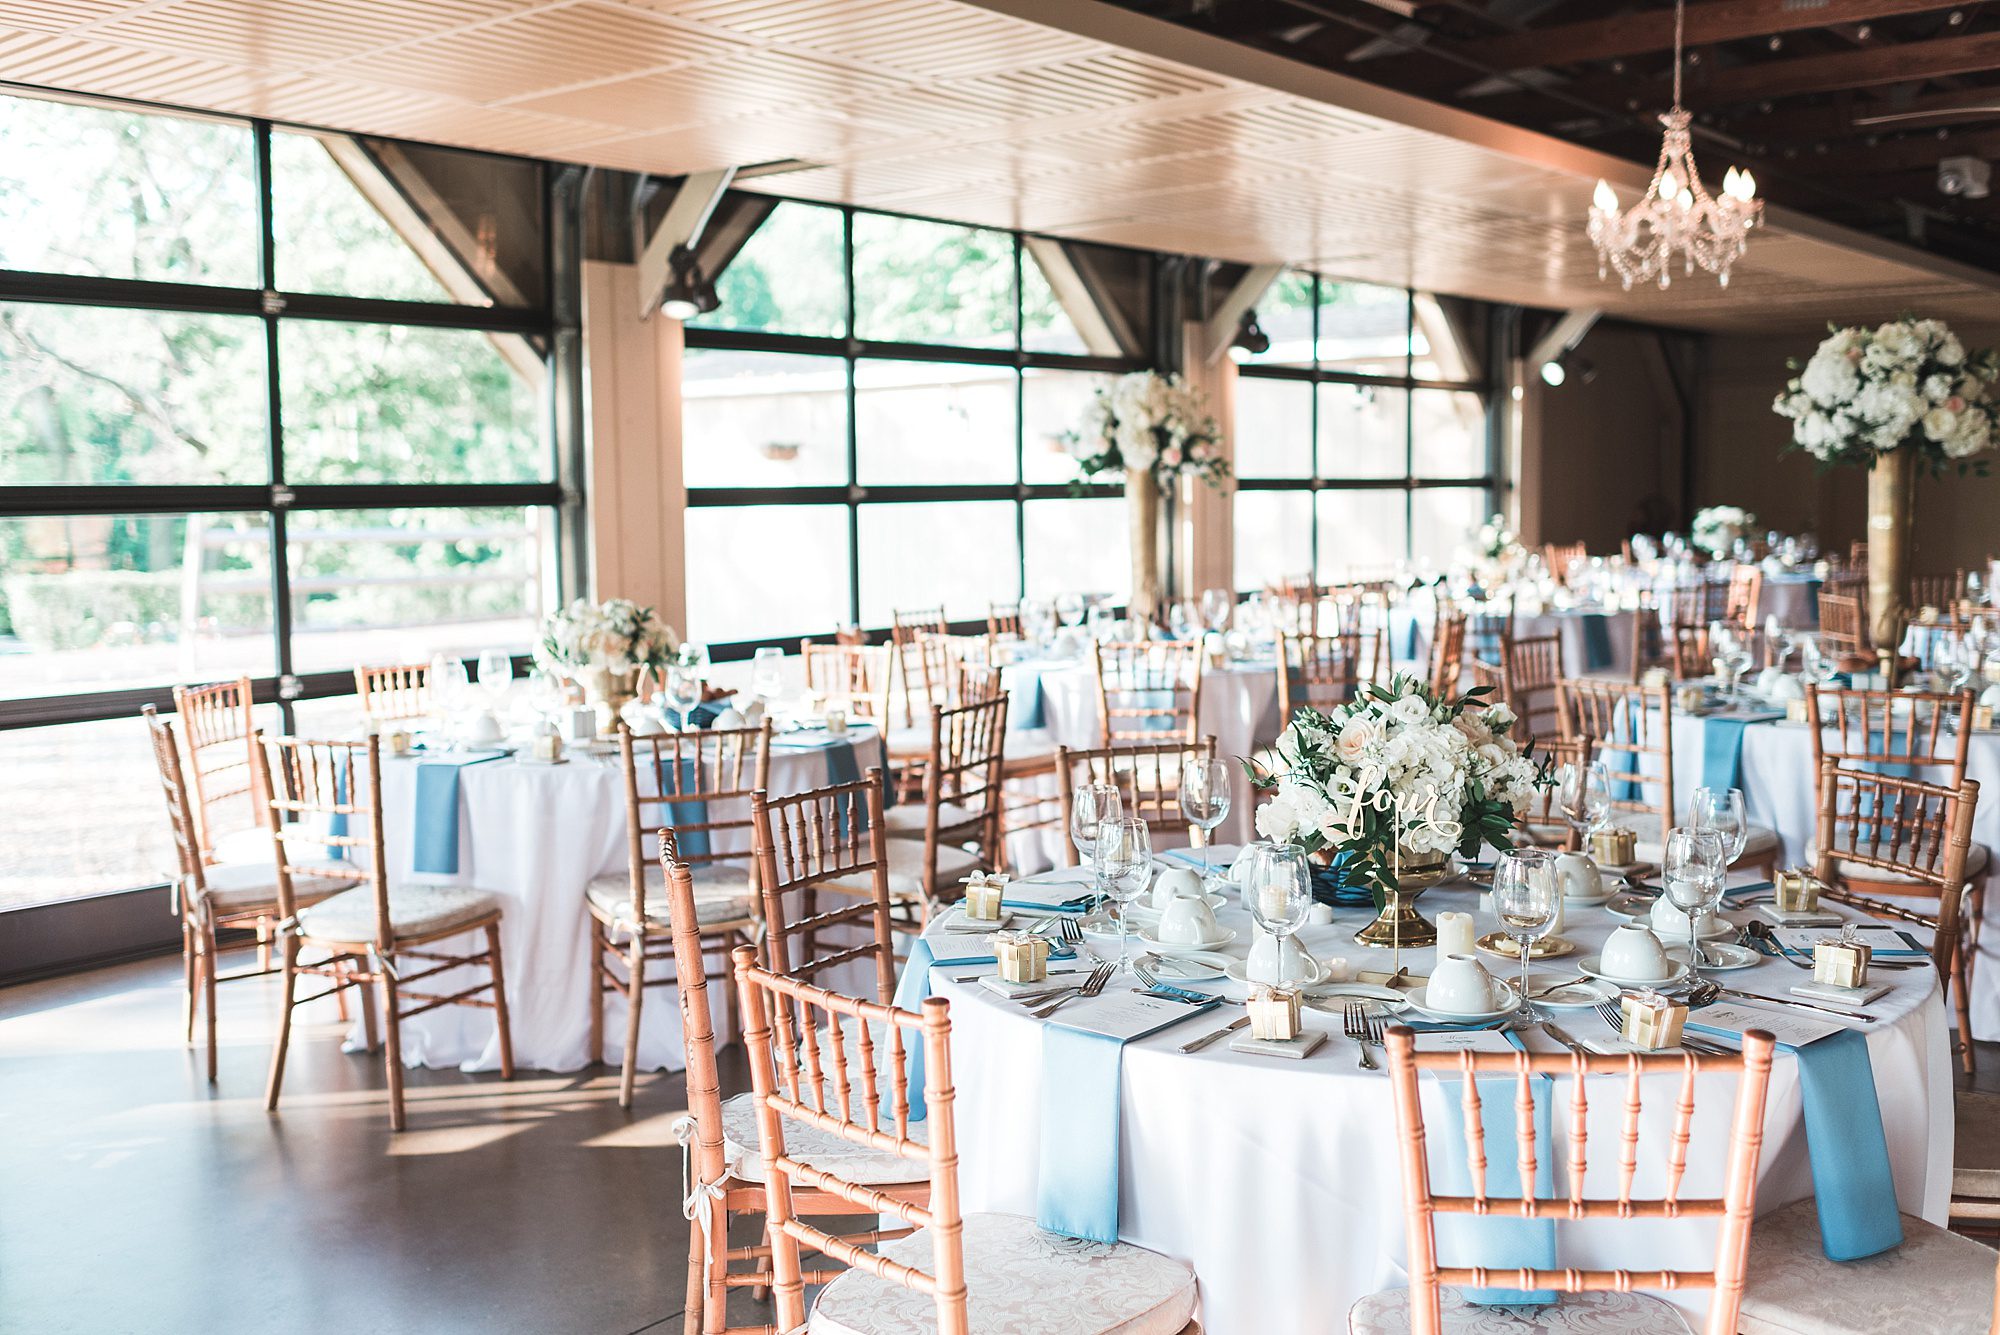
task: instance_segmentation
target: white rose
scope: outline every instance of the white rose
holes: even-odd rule
[[[1335,754],[1341,763],[1352,766],[1359,765],[1370,747],[1376,744],[1380,739],[1379,731],[1365,719],[1357,718],[1350,721],[1343,727],[1335,744]]]
[[[1953,437],[1957,427],[1957,415],[1946,408],[1940,407],[1927,412],[1922,419],[1922,425],[1925,435],[1934,442],[1944,442]]]
[[[1396,721],[1405,724],[1413,724],[1426,720],[1431,708],[1421,697],[1414,695],[1406,695],[1395,700],[1389,707],[1389,716]]]

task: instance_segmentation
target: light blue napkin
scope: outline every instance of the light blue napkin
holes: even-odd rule
[[[683,856],[707,856],[710,851],[709,834],[707,830],[686,828],[707,824],[708,818],[708,805],[704,800],[666,804],[666,823],[674,828],[676,846]],[[662,796],[677,795],[699,789],[701,780],[698,757],[686,754],[679,759],[675,773],[675,781],[670,784],[665,759],[657,762],[658,791]]]
[[[1614,660],[1610,636],[1608,615],[1601,613],[1583,613],[1581,618],[1585,642],[1587,669],[1596,670],[1611,666]]]
[[[343,748],[333,750],[334,788],[334,804],[345,805],[350,803],[349,791],[350,763],[349,752]],[[326,833],[331,837],[344,838],[348,836],[349,828],[347,813],[333,813],[328,817]],[[347,860],[354,850],[343,845],[329,844],[323,849],[327,860]]]
[[[1890,1250],[1904,1241],[1896,1192],[1865,1035],[1845,1029],[1803,1046],[1777,1045],[1798,1057],[1807,1145],[1825,1256],[1834,1261],[1858,1260]],[[1690,1018],[1684,1027],[1695,1032],[1741,1040],[1741,1031],[1702,1024]]]
[[[1781,711],[1741,715],[1713,716],[1703,720],[1703,785],[1717,791],[1741,787],[1741,767],[1744,729],[1750,724],[1770,722],[1785,717]]]
[[[1008,731],[1022,732],[1046,728],[1045,693],[1041,682],[1041,667],[1015,663],[1012,668],[1015,675],[1015,686],[1010,696]]]
[[[918,937],[913,942],[893,998],[894,1007],[916,1013],[931,994],[930,970],[937,966],[977,966],[997,963],[996,957],[991,955],[936,957],[927,938]],[[924,1093],[924,1058],[921,1040],[911,1039],[906,1053],[905,1068],[908,1077],[911,1121],[922,1121],[928,1116]],[[1051,946],[1050,959],[1075,959],[1074,948]]]
[[[1642,734],[1638,713],[1643,706],[1635,708],[1630,702],[1618,706],[1612,725],[1614,735],[1608,739],[1637,745]],[[1643,801],[1644,785],[1634,779],[1620,778],[1612,782],[1612,796],[1615,801],[1623,803],[1635,803]],[[1620,754],[1616,762],[1620,767],[1637,766],[1640,758],[1636,753],[1627,752]],[[1625,734],[1622,738],[1617,735],[1620,730]]]
[[[1453,1253],[1453,1265],[1505,1269],[1554,1269],[1557,1265],[1555,1220],[1440,1214],[1435,1217],[1440,1255]],[[1514,1076],[1487,1076],[1477,1081],[1486,1158],[1486,1190],[1489,1198],[1519,1196],[1521,1188],[1517,1158],[1515,1101],[1518,1084]],[[1440,1076],[1438,1083],[1445,1094],[1443,1128],[1430,1164],[1432,1190],[1439,1195],[1471,1196],[1473,1185],[1466,1149],[1466,1131],[1460,1081]],[[1531,1083],[1538,1152],[1534,1193],[1537,1198],[1554,1198],[1554,1159],[1547,1077],[1534,1077]],[[1500,1306],[1552,1305],[1559,1299],[1556,1291],[1497,1289],[1464,1289],[1463,1298],[1474,1304]],[[1517,1049],[1525,1047],[1516,1033],[1503,1030],[1504,1038]]]
[[[459,871],[459,822],[462,768],[502,758],[500,752],[420,760],[416,771],[413,870],[420,873],[455,874]]]

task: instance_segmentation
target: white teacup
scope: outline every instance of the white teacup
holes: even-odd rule
[[[1448,955],[1438,959],[1433,968],[1425,991],[1425,1008],[1446,1014],[1472,1015],[1490,1013],[1495,1007],[1495,990],[1492,977],[1478,959],[1470,955]]]
[[[1804,699],[1804,687],[1799,677],[1787,674],[1782,674],[1767,693],[1774,700],[1783,701],[1800,700]]]
[[[1755,681],[1755,688],[1757,692],[1767,697],[1775,695],[1786,676],[1782,669],[1776,666],[1769,666],[1760,671]]]
[[[1191,868],[1179,867],[1169,867],[1160,871],[1156,877],[1151,888],[1151,899],[1153,908],[1164,911],[1176,897],[1200,897],[1203,893],[1199,873]]]
[[[1317,973],[1316,963],[1292,935],[1280,939],[1259,929],[1254,934],[1245,968],[1245,978],[1252,983],[1271,985],[1286,983],[1302,983],[1314,979]]]
[[[1596,899],[1603,896],[1602,878],[1596,863],[1588,855],[1578,852],[1564,852],[1556,858],[1556,873],[1566,899]]]
[[[1599,965],[1602,972],[1615,978],[1637,981],[1656,981],[1664,979],[1673,971],[1660,938],[1650,929],[1637,923],[1626,923],[1615,929],[1602,948]]]
[[[1663,892],[1655,903],[1649,915],[1649,921],[1653,929],[1657,932],[1685,938],[1689,929],[1688,915]],[[1699,933],[1705,933],[1713,924],[1713,914],[1706,911],[1696,916],[1695,930]]]
[[[1217,940],[1222,934],[1218,928],[1213,912],[1203,897],[1177,897],[1162,910],[1157,939],[1166,944],[1198,946]]]
[[[476,744],[486,744],[499,742],[504,739],[505,733],[503,726],[492,712],[482,710],[471,717],[467,725],[466,740]]]
[[[714,719],[713,726],[718,729],[738,729],[750,726],[746,714],[733,707],[729,707],[721,711]]]

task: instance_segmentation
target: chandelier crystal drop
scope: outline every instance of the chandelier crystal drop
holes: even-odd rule
[[[1656,280],[1661,288],[1669,287],[1676,258],[1689,276],[1699,267],[1717,275],[1720,285],[1727,287],[1732,266],[1746,251],[1748,234],[1762,219],[1763,202],[1755,197],[1755,180],[1749,172],[1732,167],[1726,172],[1720,197],[1711,196],[1702,181],[1692,153],[1690,115],[1681,104],[1682,38],[1685,0],[1676,0],[1673,107],[1659,117],[1665,133],[1657,165],[1645,195],[1630,210],[1621,210],[1615,190],[1601,178],[1596,186],[1587,231],[1598,252],[1600,279],[1614,269],[1628,291],[1636,281]]]

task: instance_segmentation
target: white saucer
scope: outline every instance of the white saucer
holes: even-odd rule
[[[1633,913],[1619,907],[1610,907],[1611,900],[1616,899],[1616,894],[1605,901],[1608,911],[1615,917],[1647,926],[1669,943],[1677,936],[1684,942],[1686,938],[1686,922],[1684,917],[1672,927],[1663,929],[1653,923],[1651,917],[1653,901],[1648,901],[1647,907],[1641,912]],[[1739,931],[1738,926],[1717,913],[1711,917],[1709,925],[1700,935],[1703,941],[1734,935]]]
[[[1325,965],[1307,956],[1307,962],[1311,964],[1311,971],[1308,976],[1288,981],[1302,989],[1312,987],[1322,981],[1326,974]],[[1253,986],[1270,984],[1253,983],[1247,976],[1248,959],[1231,959],[1228,963],[1226,971],[1229,979],[1238,982],[1249,983]]]
[[[1725,972],[1751,968],[1763,962],[1767,958],[1753,948],[1725,942],[1705,942],[1705,950],[1708,960],[1699,967],[1710,972]],[[1668,945],[1669,958],[1684,964],[1689,959],[1685,943],[1678,946]]]
[[[1215,951],[1233,942],[1238,935],[1234,930],[1225,929],[1224,934],[1218,938],[1202,942],[1190,943],[1164,943],[1145,931],[1136,934],[1148,951],[1158,955],[1184,956]]]
[[[1520,1007],[1519,993],[1515,985],[1503,979],[1493,977],[1492,984],[1506,993],[1507,1003],[1501,1008],[1479,1013],[1461,1013],[1433,1010],[1425,1005],[1428,984],[1411,990],[1404,996],[1410,1009],[1429,1019],[1441,1022],[1474,1024],[1496,1020],[1512,1013]]]
[[[1127,912],[1137,921],[1140,914],[1149,920],[1157,921],[1164,910],[1149,905],[1135,902],[1128,907]],[[1204,897],[1211,910],[1219,910],[1225,907],[1227,900],[1225,896],[1211,892]]]
[[[1659,988],[1673,985],[1687,976],[1687,964],[1669,955],[1673,970],[1668,976],[1656,979],[1638,979],[1605,974],[1599,967],[1601,956],[1590,956],[1578,962],[1575,967],[1583,974],[1606,981],[1622,988]]]
[[[1370,1010],[1398,1014],[1408,1007],[1408,999],[1405,993],[1377,984],[1348,982],[1321,985],[1310,989],[1311,1000],[1320,1004],[1317,1008],[1339,1014],[1347,1001],[1361,1001],[1367,1003]]]
[[[1592,1007],[1605,1001],[1615,1000],[1620,994],[1621,989],[1607,981],[1595,977],[1576,980],[1535,996],[1532,1004],[1563,1009],[1580,1009]]]
[[[1578,896],[1564,895],[1565,906],[1597,907],[1606,904],[1619,892],[1615,890],[1592,896]]]
[[[1162,981],[1175,983],[1216,981],[1228,976],[1231,965],[1238,962],[1225,955],[1209,951],[1191,951],[1185,954],[1160,956],[1154,954],[1151,969]]]

